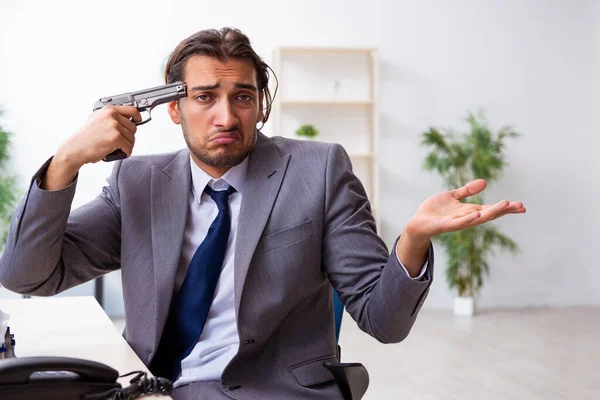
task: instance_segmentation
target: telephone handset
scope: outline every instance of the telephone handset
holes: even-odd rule
[[[80,399],[87,394],[98,394],[121,388],[121,386],[117,381],[119,374],[115,369],[97,362],[72,358],[58,357],[25,357],[0,360],[0,399],[27,400],[45,399],[49,400],[60,399],[66,400],[71,399]]]
[[[0,399],[25,400],[104,400],[112,399],[125,400],[133,399],[146,394],[170,394],[174,388],[168,379],[151,377],[147,378],[145,372],[137,371],[121,376],[136,375],[130,382],[130,386],[124,388],[116,381],[119,376],[118,371],[104,364],[88,360],[63,357],[24,357],[0,360]]]

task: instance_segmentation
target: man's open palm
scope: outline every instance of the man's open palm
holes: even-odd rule
[[[425,200],[420,206],[409,223],[413,230],[424,237],[431,237],[439,234],[469,228],[490,221],[508,214],[517,214],[527,212],[522,202],[512,202],[504,200],[492,205],[483,205],[464,203],[460,202],[464,198],[475,195],[483,191],[488,184],[482,178],[469,183],[461,188],[437,194]]]

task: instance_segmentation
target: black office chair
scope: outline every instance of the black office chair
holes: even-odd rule
[[[359,363],[324,362],[323,364],[333,375],[344,397],[344,400],[358,400],[363,397],[369,385],[369,374],[365,367]],[[339,340],[339,337],[344,307],[339,298],[338,294],[334,290],[333,294],[335,327],[336,331],[336,340]],[[338,344],[338,361],[341,361],[341,349]]]

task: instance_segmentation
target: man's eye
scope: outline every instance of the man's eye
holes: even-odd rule
[[[248,102],[252,100],[252,96],[251,95],[243,94],[237,97],[238,99],[244,102]]]
[[[206,102],[210,100],[211,99],[210,95],[202,94],[204,95],[199,95],[195,97],[195,99],[201,102]]]

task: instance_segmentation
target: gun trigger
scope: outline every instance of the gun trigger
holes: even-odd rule
[[[148,112],[148,118],[139,122],[135,121],[133,121],[136,126],[142,125],[150,121],[151,119],[151,113],[149,109]]]

